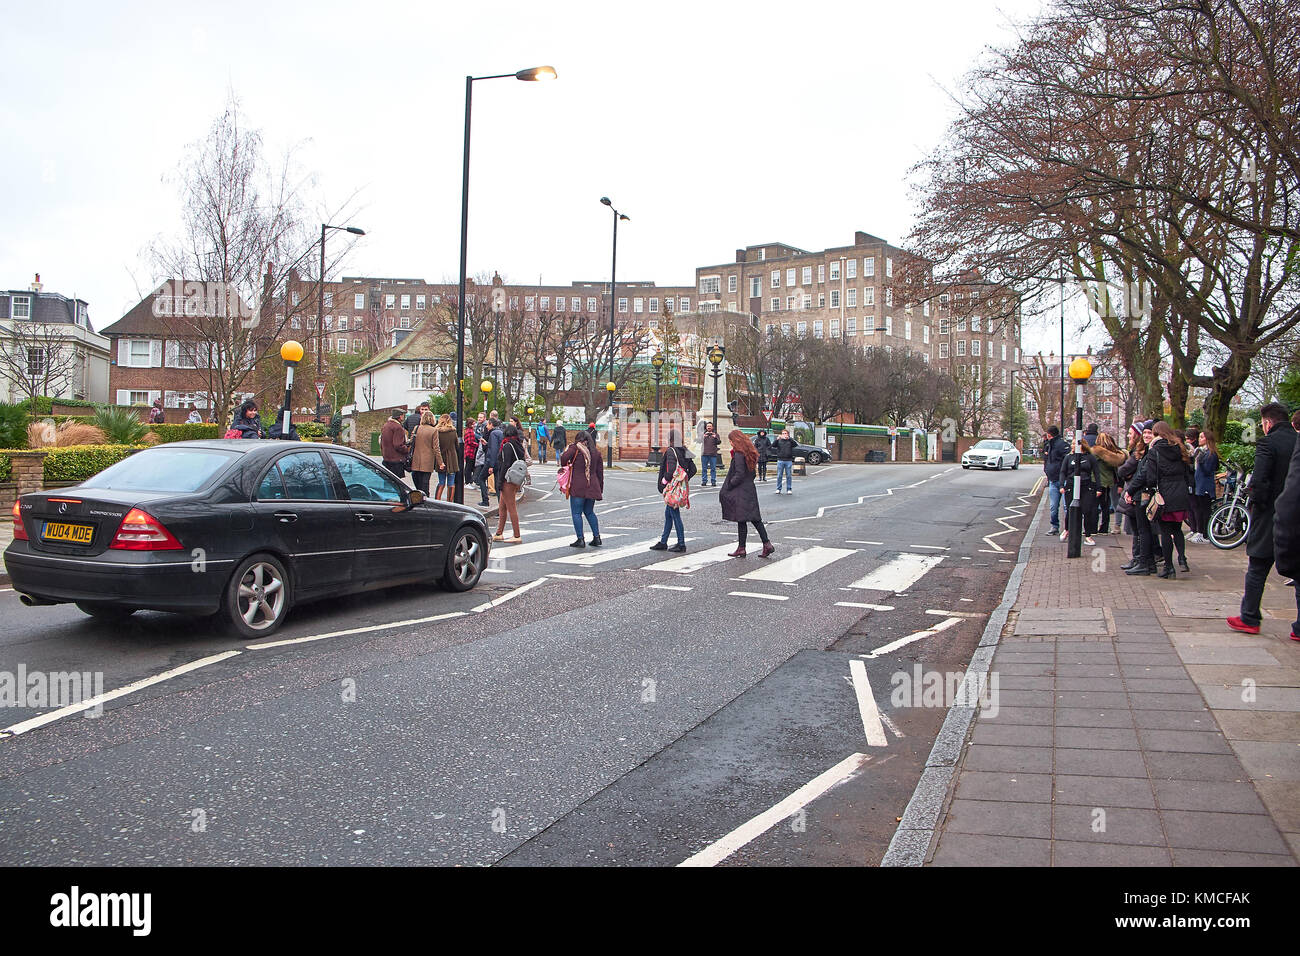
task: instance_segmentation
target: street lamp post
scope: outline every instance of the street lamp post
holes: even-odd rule
[[[359,236],[365,236],[364,230],[353,226],[336,226],[323,223],[321,227],[320,250],[320,272],[318,286],[318,304],[316,353],[317,379],[323,377],[323,304],[325,277],[325,248],[326,232],[331,229],[344,231]]]
[[[707,353],[707,357],[712,366],[711,375],[713,382],[713,397],[712,420],[715,434],[717,430],[718,402],[718,382],[721,376],[720,366],[725,357],[725,348],[721,345],[714,344]]]
[[[295,366],[302,360],[304,352],[302,345],[294,340],[288,340],[281,346],[280,353],[286,367],[286,382],[284,403],[282,411],[281,439],[287,440],[289,436],[292,402],[292,392]]]
[[[612,428],[614,416],[613,408],[614,390],[613,381],[615,377],[615,325],[616,291],[617,233],[619,220],[630,221],[628,217],[620,213],[613,205],[609,197],[602,197],[600,201],[611,209],[613,216],[613,231],[610,303],[610,333],[609,382],[607,388],[609,392],[609,414]],[[607,446],[607,466],[612,464],[612,441]]]
[[[463,162],[459,284],[457,311],[457,415],[458,449],[463,461],[464,399],[465,372],[464,361],[465,329],[465,293],[467,281],[467,252],[469,165],[471,136],[472,84],[476,81],[512,77],[522,81],[535,81],[555,79],[557,75],[553,67],[544,66],[524,70],[511,74],[502,74],[479,77],[467,76],[465,87],[465,108]],[[464,482],[456,482],[455,501],[461,504],[464,500]]]
[[[1091,364],[1086,358],[1080,357],[1070,363],[1069,374],[1076,386],[1076,426],[1073,444],[1073,454],[1076,456],[1082,454],[1084,385],[1091,376],[1093,370]],[[1073,495],[1067,517],[1068,525],[1068,539],[1067,558],[1076,558],[1081,557],[1083,512],[1082,489],[1082,476],[1077,469],[1074,478]]]
[[[666,360],[662,351],[657,351],[651,360],[654,371],[656,389],[655,396],[655,409],[651,416],[651,427],[652,433],[651,454],[647,466],[659,465],[661,456],[658,440],[659,436],[660,402],[660,389],[662,377],[662,370]]]

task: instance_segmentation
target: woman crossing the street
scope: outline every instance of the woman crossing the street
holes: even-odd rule
[[[571,514],[577,537],[570,547],[584,548],[588,544],[583,535],[583,521],[584,515],[592,531],[591,546],[598,547],[602,545],[594,504],[603,498],[603,457],[597,448],[595,439],[589,430],[578,430],[558,460],[559,466],[571,466],[569,492]]]
[[[738,528],[738,548],[728,556],[741,558],[746,555],[747,524],[753,523],[764,545],[760,556],[766,558],[775,551],[762,521],[755,481],[758,453],[750,439],[738,428],[729,433],[728,438],[731,448],[731,461],[719,494],[723,520],[736,521]]]
[[[501,448],[498,454],[498,487],[500,487],[498,525],[493,540],[517,543],[521,541],[519,518],[517,507],[517,497],[523,481],[513,482],[512,468],[518,463],[524,464],[523,472],[526,476],[527,457],[518,430],[514,424],[505,426]],[[505,540],[504,531],[508,517],[513,531],[513,537]]]
[[[688,482],[696,473],[696,466],[682,440],[681,434],[676,428],[669,431],[669,447],[664,450],[658,480],[658,492],[665,497],[665,517],[663,533],[660,541],[651,546],[650,550],[667,550],[677,553],[686,552],[684,530],[681,514],[681,506],[689,507]],[[667,544],[670,532],[675,529],[678,542],[670,549]],[[682,470],[683,480],[676,483],[675,478],[679,466]]]

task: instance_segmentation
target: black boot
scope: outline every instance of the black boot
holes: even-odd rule
[[[1136,559],[1132,559],[1127,563],[1120,566],[1120,570],[1127,571],[1138,565]]]
[[[1178,558],[1178,563],[1179,569],[1186,573],[1190,573],[1190,568],[1184,555]]]
[[[1164,568],[1157,575],[1158,577],[1168,579],[1176,579],[1176,572],[1171,564],[1167,563]]]
[[[1149,575],[1158,573],[1154,562],[1149,563],[1141,563],[1125,572],[1128,575]]]

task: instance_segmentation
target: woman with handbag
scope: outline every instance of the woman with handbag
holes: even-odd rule
[[[436,427],[434,447],[437,453],[438,486],[435,495],[435,500],[442,499],[444,487],[446,490],[446,500],[450,501],[454,500],[457,481],[462,470],[458,451],[457,432],[448,414],[444,412],[438,420]]]
[[[521,539],[517,502],[518,491],[527,479],[527,465],[526,456],[518,430],[514,425],[506,425],[498,458],[500,489],[498,526],[493,541],[506,540],[510,543],[519,543]],[[513,537],[507,540],[503,537],[507,516],[511,522]]]
[[[736,521],[738,528],[738,547],[729,557],[745,557],[747,524],[753,523],[763,543],[760,557],[766,558],[775,552],[762,521],[755,481],[758,453],[751,440],[738,428],[729,433],[728,438],[731,448],[731,461],[719,494],[723,520]]]
[[[1190,512],[1191,504],[1187,486],[1190,463],[1187,451],[1166,422],[1155,422],[1152,429],[1153,441],[1126,490],[1126,499],[1134,504],[1136,517],[1143,535],[1141,558],[1136,566],[1125,572],[1130,575],[1152,574],[1171,579],[1177,577],[1173,565],[1173,547],[1177,548],[1181,570],[1189,571],[1185,556],[1185,546],[1181,525]],[[1158,532],[1165,563],[1163,570],[1157,572],[1152,549],[1152,536]]]
[[[572,518],[577,538],[570,546],[577,548],[586,547],[588,543],[583,536],[583,520],[584,514],[592,532],[591,546],[598,547],[602,545],[593,504],[603,498],[603,459],[590,432],[580,429],[558,460],[561,468],[569,467],[561,486],[569,497]]]
[[[427,496],[430,489],[430,480],[432,472],[438,469],[438,456],[433,414],[426,410],[421,414],[419,423],[415,427],[410,440],[411,446],[411,473],[415,488]]]
[[[669,431],[669,446],[663,452],[658,480],[658,489],[665,501],[665,522],[661,540],[650,547],[650,550],[682,553],[686,551],[684,529],[681,514],[681,507],[689,508],[689,481],[696,473],[696,466],[688,450],[684,447],[680,432],[675,429]],[[667,544],[670,531],[676,528],[677,544],[670,548]]]

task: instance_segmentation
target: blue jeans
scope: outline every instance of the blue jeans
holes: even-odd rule
[[[584,514],[590,525],[593,537],[599,537],[599,531],[597,519],[594,511],[595,499],[589,499],[577,497],[570,497],[571,515],[577,537],[583,538],[583,518]]]
[[[782,475],[785,479],[785,487],[787,491],[792,491],[792,480],[793,460],[777,460],[777,473],[776,477],[777,491],[781,490]]]
[[[716,484],[717,472],[717,467],[721,460],[721,455],[703,455],[701,458],[703,471],[702,472],[701,484]]]
[[[680,509],[666,506],[664,528],[661,540],[666,544],[670,533],[675,527],[678,544],[684,546],[684,528]]]
[[[1061,492],[1061,484],[1059,480],[1057,481],[1049,481],[1048,485],[1049,499],[1049,507],[1051,519],[1051,527],[1055,530],[1060,530],[1060,525],[1058,514],[1062,495]]]

